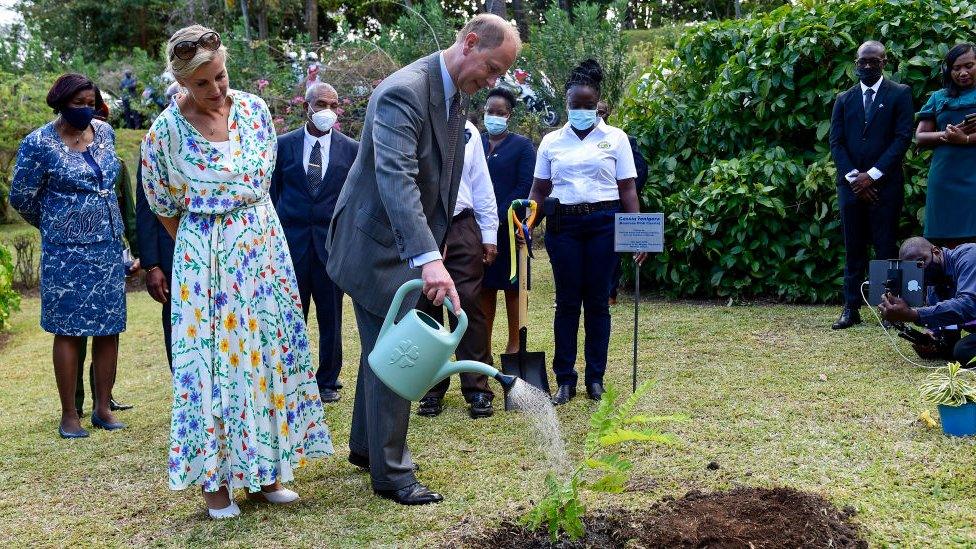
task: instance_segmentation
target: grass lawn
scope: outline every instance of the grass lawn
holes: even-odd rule
[[[659,381],[640,409],[648,413],[687,413],[693,420],[669,428],[683,441],[675,447],[644,447],[632,452],[639,489],[615,496],[585,494],[589,507],[646,505],[666,495],[680,496],[690,489],[714,490],[738,486],[789,486],[824,494],[839,507],[852,505],[872,546],[974,546],[976,539],[976,443],[950,439],[915,422],[920,406],[915,388],[925,373],[898,361],[877,327],[862,326],[841,334],[829,331],[837,307],[735,306],[655,301],[641,306],[640,377]],[[444,415],[434,419],[412,417],[409,440],[423,481],[447,496],[443,505],[403,508],[372,496],[367,477],[345,462],[358,347],[351,310],[347,304],[343,401],[326,409],[338,454],[299,471],[295,486],[303,500],[290,508],[271,508],[242,501],[242,518],[218,523],[206,519],[198,492],[171,493],[166,486],[166,452],[169,416],[170,383],[158,327],[159,308],[145,293],[130,294],[128,331],[123,336],[116,396],[137,408],[118,414],[130,427],[121,432],[92,431],[92,438],[66,442],[57,437],[58,404],[50,362],[51,337],[38,329],[38,299],[25,299],[21,313],[14,314],[12,336],[0,352],[0,439],[4,440],[0,487],[0,537],[5,546],[66,545],[127,545],[204,546],[216,541],[232,546],[297,546],[432,545],[450,538],[460,529],[491,527],[500,518],[514,515],[539,493],[543,483],[542,459],[525,442],[526,425],[521,416],[504,412],[478,422],[468,419],[455,382]],[[632,303],[624,298],[615,309],[608,382],[629,389]],[[529,345],[552,356],[552,283],[541,252]],[[578,455],[593,404],[582,397],[558,409],[573,454]],[[720,469],[705,468],[713,460]]]

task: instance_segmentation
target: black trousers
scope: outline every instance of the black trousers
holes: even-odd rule
[[[898,251],[896,242],[898,223],[904,200],[903,183],[883,182],[879,188],[878,201],[872,204],[859,200],[847,184],[838,186],[838,196],[845,247],[844,292],[845,305],[854,308],[860,307],[863,303],[859,288],[866,278],[869,259],[869,249],[873,247],[875,259],[897,259]]]
[[[952,359],[959,362],[963,368],[975,368],[976,364],[969,364],[976,356],[976,334],[971,334],[960,339],[953,347]]]

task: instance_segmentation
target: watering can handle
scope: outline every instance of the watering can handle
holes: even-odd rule
[[[420,279],[413,279],[406,282],[399,288],[395,294],[378,336],[382,337],[393,324],[398,313],[399,313],[403,300],[410,292],[422,289],[424,282]],[[458,316],[458,323],[457,327],[453,333],[455,341],[459,342],[466,329],[468,322],[466,314],[462,309],[458,315],[454,310],[453,304],[449,299],[445,299],[444,303],[450,311]]]

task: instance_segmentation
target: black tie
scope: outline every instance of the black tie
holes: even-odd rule
[[[864,103],[865,117],[865,121],[867,118],[870,114],[873,103],[874,89],[868,88],[864,93],[865,98]]]
[[[316,140],[311,152],[308,160],[307,181],[307,187],[309,192],[313,197],[317,195],[321,183],[322,175],[322,168],[321,164],[322,160],[320,141]]]

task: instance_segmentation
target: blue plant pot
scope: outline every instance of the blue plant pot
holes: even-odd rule
[[[946,435],[959,437],[976,435],[976,403],[969,402],[960,406],[954,406],[938,405],[943,430]]]

